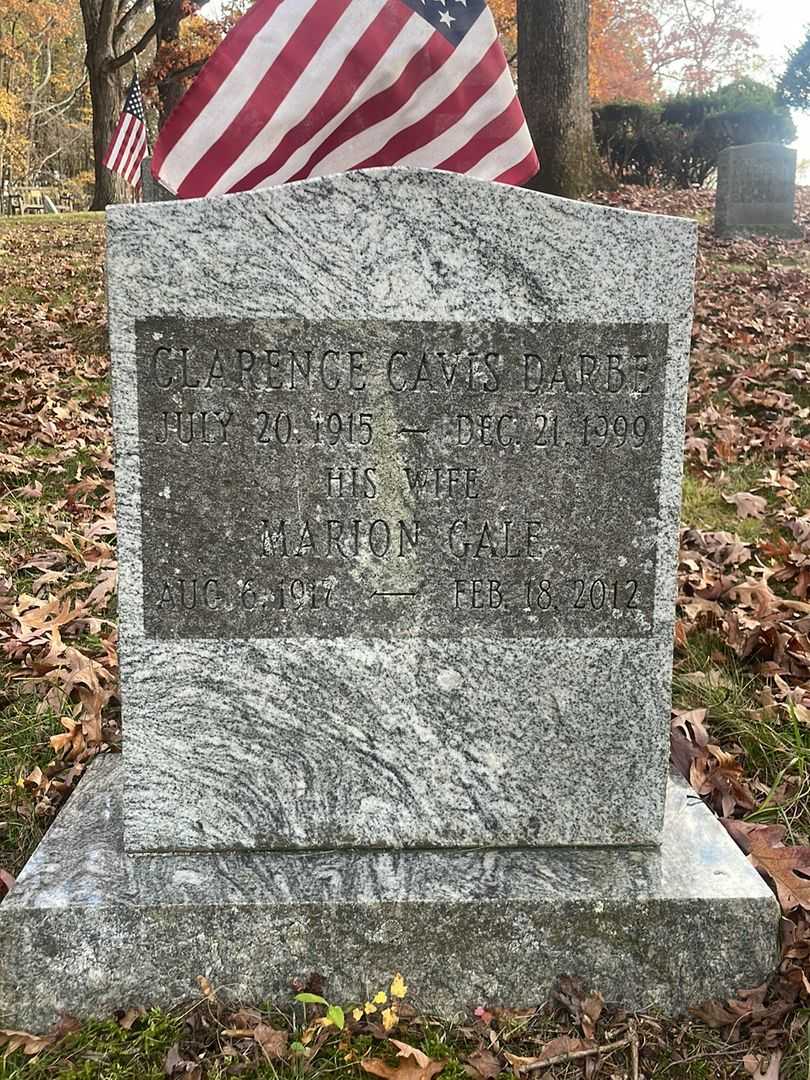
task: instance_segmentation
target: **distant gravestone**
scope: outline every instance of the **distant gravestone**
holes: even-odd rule
[[[331,1000],[349,1000],[400,967],[424,1004],[448,1012],[471,1000],[518,1005],[544,1000],[556,975],[572,971],[624,1004],[676,1007],[762,982],[773,962],[774,898],[708,811],[666,776],[682,446],[696,233],[694,223],[562,200],[438,172],[380,169],[235,196],[109,209],[108,264],[120,550],[120,639],[125,757],[95,766],[2,907],[13,971],[0,953],[0,1018],[7,1027],[138,1003],[171,1004],[191,994],[201,973],[239,999],[281,996],[294,973],[316,969],[326,977]]]
[[[151,171],[151,157],[146,157],[141,164],[141,201],[146,202],[154,202],[175,201],[177,197],[154,178]]]
[[[758,143],[742,146],[728,147],[719,154],[715,219],[715,231],[720,236],[755,234],[771,234],[789,237],[802,235],[794,220],[795,198],[796,151],[780,144]]]

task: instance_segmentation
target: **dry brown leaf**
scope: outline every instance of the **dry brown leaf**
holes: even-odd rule
[[[742,519],[749,518],[763,518],[767,507],[767,501],[764,497],[753,494],[749,492],[740,492],[730,496],[723,496],[724,500],[736,507],[737,516]]]
[[[182,1055],[179,1048],[179,1044],[174,1044],[169,1050],[164,1061],[164,1075],[169,1078],[184,1078],[184,1080],[202,1080],[202,1069],[199,1063]]]
[[[10,1054],[18,1050],[28,1057],[37,1055],[49,1047],[54,1045],[57,1040],[57,1036],[53,1034],[43,1035],[13,1030],[0,1029],[0,1045],[5,1045],[4,1059]]]
[[[445,1062],[432,1059],[419,1049],[401,1041],[392,1039],[390,1042],[398,1048],[398,1058],[400,1059],[396,1065],[392,1065],[380,1058],[364,1058],[359,1062],[364,1070],[385,1080],[429,1080],[443,1070]]]
[[[288,1048],[288,1031],[276,1029],[266,1023],[258,1023],[252,1033],[254,1038],[264,1053],[268,1061],[281,1060],[286,1059]]]
[[[146,1008],[139,1006],[135,1007],[131,1007],[125,1010],[119,1010],[116,1014],[117,1021],[120,1027],[126,1030],[130,1030],[137,1021],[146,1015]]]
[[[772,845],[760,835],[751,835],[749,859],[757,868],[763,871],[774,881],[781,906],[786,913],[798,907],[810,910],[810,846],[794,846]]]
[[[751,1074],[753,1080],[779,1080],[780,1074],[780,1065],[782,1057],[782,1051],[777,1051],[771,1054],[764,1065],[762,1059],[756,1054],[748,1054],[743,1059],[743,1064],[747,1072]]]
[[[9,892],[10,892],[16,883],[15,879],[12,874],[0,867],[0,898]]]
[[[504,1056],[511,1066],[515,1075],[520,1075],[521,1071],[525,1070],[533,1065],[537,1063],[537,1058],[516,1055],[504,1050]]]
[[[591,1040],[595,1039],[597,1022],[603,1010],[604,1004],[604,998],[600,993],[596,992],[587,996],[581,1003],[581,1026],[586,1039]]]
[[[464,1059],[464,1068],[466,1073],[475,1080],[493,1080],[504,1070],[498,1056],[488,1049],[478,1049]]]

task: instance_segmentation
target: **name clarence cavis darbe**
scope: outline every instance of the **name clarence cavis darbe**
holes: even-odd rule
[[[144,560],[144,615],[147,632],[160,636],[344,636],[420,634],[427,636],[645,636],[652,629],[666,328],[659,325],[428,323],[176,320],[150,320],[137,325],[137,356]]]

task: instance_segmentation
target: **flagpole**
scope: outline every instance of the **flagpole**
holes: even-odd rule
[[[133,53],[134,73],[134,77],[137,82],[139,93],[140,91],[139,66],[138,57],[138,53]],[[149,130],[145,118],[146,115],[144,106],[144,132],[146,143],[147,158],[150,156]],[[143,185],[141,182],[134,192],[133,202],[143,202]]]

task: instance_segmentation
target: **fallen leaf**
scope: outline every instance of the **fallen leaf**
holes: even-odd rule
[[[0,897],[1,897],[10,892],[16,883],[14,877],[4,869],[0,868]]]
[[[743,1064],[745,1068],[751,1075],[754,1080],[779,1080],[780,1074],[780,1063],[783,1055],[781,1051],[777,1051],[770,1055],[769,1059],[763,1070],[762,1061],[758,1055],[752,1053],[747,1055],[743,1059]]]
[[[763,518],[767,507],[767,501],[764,497],[753,494],[749,492],[740,492],[730,496],[723,496],[725,501],[732,504],[736,507],[737,516],[742,519],[749,518]]]
[[[126,1010],[119,1010],[116,1014],[117,1021],[120,1027],[126,1030],[130,1030],[137,1021],[146,1015],[146,1009],[142,1007],[131,1007]]]
[[[494,1080],[503,1070],[500,1060],[490,1049],[480,1049],[467,1056],[464,1060],[464,1071],[475,1080]]]
[[[269,1025],[260,1022],[253,1030],[253,1037],[264,1053],[268,1061],[282,1060],[286,1058],[288,1047],[288,1031],[276,1029]]]
[[[169,1050],[164,1061],[164,1075],[169,1078],[178,1078],[182,1077],[186,1080],[202,1080],[202,1069],[199,1063],[182,1055],[179,1048],[179,1044],[174,1044]]]
[[[0,1045],[5,1045],[4,1059],[13,1052],[18,1050],[27,1056],[35,1056],[54,1044],[58,1040],[54,1034],[43,1035],[13,1030],[0,1029]]]
[[[430,1080],[444,1069],[446,1062],[432,1059],[419,1049],[401,1041],[390,1039],[391,1043],[398,1048],[398,1065],[392,1065],[380,1058],[362,1058],[360,1063],[364,1071],[387,1080]]]
[[[604,1006],[604,998],[600,993],[596,992],[586,997],[581,1004],[581,1026],[586,1039],[593,1040],[596,1034],[596,1026]]]

